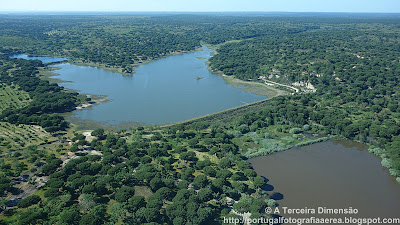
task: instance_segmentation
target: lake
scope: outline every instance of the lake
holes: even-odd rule
[[[258,175],[264,176],[269,180],[267,189],[272,193],[276,192],[282,194],[283,199],[279,201],[280,207],[314,209],[318,207],[337,208],[346,208],[351,207],[359,211],[357,215],[347,215],[347,217],[360,218],[372,218],[376,217],[387,218],[400,218],[400,186],[385,168],[381,166],[380,159],[367,152],[367,146],[355,142],[339,140],[341,141],[329,141],[274,154],[269,156],[259,157],[248,160],[252,164]],[[316,215],[285,215],[281,212],[282,216],[301,217],[319,216],[328,218],[336,216]]]
[[[12,58],[18,58],[30,60],[36,60],[36,59],[40,60],[44,63],[56,62],[60,61],[69,60],[66,58],[55,57],[41,56],[29,56],[25,54],[17,54],[9,56]]]
[[[212,50],[204,45],[201,51],[171,56],[159,59],[144,65],[140,65],[132,76],[125,76],[94,67],[77,66],[67,63],[55,65],[60,70],[54,71],[59,74],[55,78],[70,82],[60,83],[64,87],[76,90],[80,93],[100,95],[106,95],[109,101],[81,110],[75,110],[70,119],[85,121],[92,121],[114,126],[126,123],[159,124],[167,124],[186,120],[265,99],[266,97],[253,94],[227,84],[221,76],[214,74],[207,69],[206,61],[211,55]],[[203,79],[195,79],[200,76]]]

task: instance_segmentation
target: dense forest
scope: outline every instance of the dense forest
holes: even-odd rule
[[[155,59],[170,54],[194,50],[203,43],[214,44],[219,44],[229,40],[238,40],[273,34],[289,34],[317,28],[317,26],[307,23],[303,24],[295,19],[289,19],[285,22],[280,19],[244,17],[197,16],[185,15],[175,16],[167,15],[165,16],[54,16],[37,17],[25,16],[21,17],[1,16],[0,29],[5,32],[0,37],[0,42],[4,52],[16,53],[16,51],[35,54],[64,56],[85,63],[97,63],[109,68],[117,67],[122,68],[122,72],[129,73],[133,72],[133,67],[148,60]]]
[[[2,98],[0,132],[18,131],[18,141],[11,138],[12,134],[1,136],[0,187],[2,214],[0,224],[220,224],[224,216],[239,217],[238,213],[251,212],[252,219],[264,216],[263,211],[266,206],[275,207],[279,202],[279,194],[265,190],[266,180],[256,174],[245,159],[322,141],[332,135],[352,139],[369,144],[371,152],[381,157],[383,166],[400,182],[400,108],[399,104],[400,44],[398,18],[394,16],[358,15],[273,15],[251,16],[211,15],[116,16],[1,16],[0,25],[0,78]],[[130,73],[141,63],[172,54],[194,50],[203,44],[215,46],[217,52],[209,61],[211,69],[236,78],[257,82],[270,81],[289,85],[309,83],[315,87],[315,92],[307,92],[305,87],[300,85],[301,92],[291,95],[281,96],[230,112],[165,127],[139,127],[114,131],[95,129],[89,136],[70,126],[59,113],[73,110],[79,103],[79,95],[42,79],[39,74],[47,68],[42,62],[8,58],[13,53],[23,53],[69,57],[74,62],[96,63],[105,67],[122,68],[121,72]],[[20,179],[23,174],[29,174],[31,185],[43,184],[37,191],[12,206],[6,201],[19,190],[13,182]]]

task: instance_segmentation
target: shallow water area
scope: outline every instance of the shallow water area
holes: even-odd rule
[[[386,169],[382,168],[380,159],[371,154],[366,150],[366,146],[352,141],[336,140],[319,143],[304,147],[293,149],[268,156],[254,158],[249,160],[259,175],[264,176],[269,180],[267,188],[270,193],[274,193],[282,199],[278,201],[280,211],[282,216],[303,218],[307,217],[340,218],[348,217],[359,218],[400,218],[400,186]],[[331,215],[324,212],[320,215],[317,210],[323,210],[324,206],[327,209],[358,209],[358,214],[336,215]],[[283,207],[295,209],[315,209],[316,214],[294,214],[284,213]]]

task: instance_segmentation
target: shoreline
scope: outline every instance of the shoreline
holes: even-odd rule
[[[240,88],[246,92],[252,93],[258,95],[267,97],[268,99],[283,95],[287,95],[291,93],[284,90],[278,89],[274,87],[267,85],[267,84],[254,81],[247,81],[241,80],[232,76],[225,75],[222,71],[216,71],[211,68],[210,65],[209,61],[206,62],[207,66],[207,69],[212,73],[221,76],[224,80],[226,84],[231,85],[236,88]]]
[[[105,95],[99,95],[87,93],[79,93],[79,91],[74,89],[69,89],[62,86],[66,92],[74,92],[78,93],[78,99],[84,99],[90,98],[89,102],[88,100],[81,101],[79,105],[75,107],[76,108],[72,111],[70,112],[60,113],[65,116],[69,116],[76,110],[81,110],[96,105],[100,103],[109,101],[108,97]],[[72,81],[66,81],[61,79],[55,78],[61,74],[54,72],[61,69],[60,67],[52,66],[51,67],[47,66],[42,68],[41,69],[39,73],[39,77],[44,80],[46,80],[52,83],[56,83],[61,86],[60,84],[63,83],[72,83]]]
[[[115,73],[118,73],[124,76],[130,76],[134,75],[135,71],[135,69],[142,65],[144,65],[160,59],[172,56],[179,55],[201,51],[202,47],[203,46],[200,46],[191,51],[185,51],[173,52],[162,56],[158,58],[146,60],[139,63],[129,64],[133,67],[131,73],[127,73],[122,71],[122,67],[117,67],[119,66],[113,67],[109,67],[103,64],[91,62],[83,62],[82,59],[73,60],[69,60],[68,63],[78,66],[94,67]]]
[[[210,66],[209,58],[206,63],[207,68],[210,72],[218,75],[222,77],[226,83],[226,84],[231,85],[234,87],[240,88],[245,91],[251,93],[258,95],[265,96],[271,98],[283,95],[288,95],[291,93],[285,90],[279,89],[267,84],[266,82],[262,83],[255,81],[246,81],[236,78],[233,76],[229,76],[218,70],[213,70]],[[216,54],[218,54],[217,50],[220,46],[231,43],[240,42],[244,40],[230,40],[232,41],[227,41],[223,43],[215,45],[209,44],[202,44],[214,50],[211,53],[211,57]],[[286,86],[283,84],[275,83],[275,85],[282,86]]]
[[[109,67],[103,64],[91,62],[84,62],[80,59],[74,60],[67,58],[68,60],[67,61],[55,62],[51,63],[52,67],[46,67],[49,68],[56,68],[52,70],[57,70],[56,64],[69,63],[73,65],[80,66],[93,67],[105,70],[110,72],[122,74],[120,75],[125,76],[130,76],[134,75],[135,71],[140,65],[144,65],[153,62],[153,61],[171,56],[184,54],[196,52],[201,51],[204,46],[211,48],[213,51],[210,53],[211,57],[215,54],[218,54],[217,49],[219,47],[226,44],[243,41],[244,40],[231,40],[220,44],[214,45],[205,43],[201,43],[201,47],[197,47],[191,51],[173,52],[160,57],[155,59],[146,60],[141,63],[136,63],[132,64],[133,68],[131,73],[127,73],[122,71],[122,67]],[[288,91],[282,90],[271,86],[266,84],[255,81],[246,81],[238,79],[233,76],[229,76],[222,73],[222,71],[215,71],[210,68],[208,58],[206,64],[209,71],[222,77],[227,84],[237,88],[241,88],[243,90],[247,92],[266,97],[271,98],[278,96],[291,94]],[[55,78],[51,78],[51,75],[45,78],[57,83],[66,83],[71,81],[59,80]],[[59,57],[65,58],[67,57],[61,56],[54,56],[42,55],[48,57]],[[26,54],[29,56],[42,56],[40,55],[30,55]],[[285,86],[282,84],[275,83],[275,85],[280,85]]]
[[[219,114],[225,114],[226,112],[235,111],[249,106],[258,104],[274,97],[288,94],[288,92],[267,85],[259,82],[249,81],[245,81],[226,75],[219,71],[214,71],[210,68],[208,60],[206,63],[206,67],[210,72],[223,78],[226,84],[231,85],[236,88],[239,88],[247,92],[262,96],[266,96],[267,98],[260,101],[244,105],[209,114],[183,121],[177,122],[178,123],[186,123],[193,120],[203,119],[211,116],[212,117]],[[56,78],[60,75],[55,71],[61,69],[56,65],[52,65],[44,68],[40,75],[45,79],[59,84],[61,83],[72,82],[70,81],[66,81]],[[82,101],[79,106],[77,106],[75,110],[82,110],[102,102],[108,101],[107,96],[100,96],[92,95],[89,93],[79,93],[83,97],[81,98],[88,97],[94,98],[89,101]],[[79,121],[70,117],[73,113],[64,114],[69,117],[68,120],[77,125],[81,124],[84,128],[90,126],[91,128],[100,127],[121,127],[122,124],[116,126],[87,121]],[[76,63],[69,61],[73,65],[94,67],[121,74],[123,76],[128,75],[115,70],[118,68],[105,68],[99,64],[87,63]],[[187,52],[182,52],[171,54],[157,59],[159,59],[175,55],[178,55],[201,51],[203,46],[210,47],[206,45],[202,45],[202,47],[197,48],[193,51]],[[126,123],[123,125],[136,125],[140,124],[141,126],[146,124],[134,122],[130,123]],[[139,65],[143,65],[151,62],[154,60],[150,60]],[[169,126],[177,123],[173,123],[171,124],[165,124],[160,126]],[[211,47],[213,51],[212,50],[211,54],[217,51]],[[78,90],[66,89],[67,90],[78,92]]]
[[[258,95],[267,96],[265,97],[271,98],[283,95],[285,95],[289,94],[289,92],[272,87],[267,85],[263,83],[251,81],[245,81],[238,79],[237,78],[225,75],[222,75],[222,77],[225,81],[228,84],[233,86],[234,87],[240,88],[245,91],[248,92]]]

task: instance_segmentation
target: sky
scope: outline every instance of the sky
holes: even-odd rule
[[[3,0],[0,5],[0,11],[96,11],[163,11],[182,12],[186,11],[191,12],[226,12],[235,11],[244,12],[248,11],[267,12],[369,12],[400,13],[400,0],[202,0],[198,1],[190,0]]]

